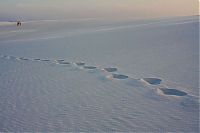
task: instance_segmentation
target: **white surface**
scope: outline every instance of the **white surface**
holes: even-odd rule
[[[199,71],[198,64],[198,17],[188,17],[134,21],[116,21],[93,19],[66,21],[53,21],[49,20],[43,21],[35,21],[22,23],[22,27],[16,27],[16,25],[0,25],[0,122],[0,131],[153,131],[191,131],[198,132],[198,113],[199,109],[198,94],[198,75]],[[159,88],[171,88],[186,92],[187,96],[175,96],[163,94]],[[161,84],[153,85],[144,80],[150,77],[158,78],[162,80]],[[86,69],[92,67],[85,67],[76,65],[77,62],[86,62],[85,66],[96,66],[97,68],[92,70]],[[126,75],[130,77],[126,79],[118,79],[111,75],[114,74]],[[102,68],[113,67],[117,68],[118,72],[107,72]],[[56,59],[63,59],[71,64],[69,65],[64,65]],[[38,58],[42,60],[33,60]],[[154,82],[153,78],[150,82]]]

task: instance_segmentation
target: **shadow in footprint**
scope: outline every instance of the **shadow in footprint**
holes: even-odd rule
[[[33,60],[39,61],[42,59],[37,58]]]
[[[18,58],[21,60],[25,60],[25,61],[29,60],[29,59],[21,57],[22,58]]]
[[[65,60],[63,59],[59,59],[55,61],[59,62],[63,62]]]
[[[69,65],[71,63],[69,62],[65,62],[61,61],[63,62],[59,62],[59,64],[64,65]]]
[[[46,62],[51,61],[48,59],[42,59],[44,60],[40,60]]]
[[[162,88],[159,89],[166,95],[170,95],[179,96],[183,96],[187,95],[187,93],[176,89]]]
[[[118,74],[112,74],[112,77],[116,79],[127,79],[128,77],[129,76]]]
[[[116,72],[117,70],[117,68],[113,68],[109,67],[111,68],[104,68],[105,71],[110,72]]]
[[[92,66],[84,66],[85,69],[91,69],[89,70],[95,69],[98,67]]]
[[[156,85],[161,84],[162,80],[157,78],[143,78],[143,80],[152,85]]]

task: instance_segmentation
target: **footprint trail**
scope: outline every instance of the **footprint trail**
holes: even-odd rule
[[[103,68],[95,66],[89,65],[88,66],[85,62],[79,61],[81,62],[68,62],[63,59],[55,59],[57,60],[35,58],[31,59],[32,58],[18,57],[12,56],[1,54],[0,53],[0,57],[4,59],[10,60],[23,61],[29,61],[44,62],[49,62],[52,64],[60,65],[65,66],[71,66],[73,70],[86,70],[93,73],[97,73],[101,75],[98,79],[99,79],[102,81],[110,81],[115,80],[120,81],[118,80],[126,81],[125,83],[130,86],[135,86],[139,87],[144,86],[142,87],[152,88],[153,86],[152,92],[158,92],[154,90],[160,90],[158,91],[162,93],[162,95],[169,97],[173,96],[180,97],[185,97],[191,99],[196,99],[194,100],[186,100],[192,102],[192,104],[197,103],[198,103],[198,98],[193,98],[195,97],[191,95],[184,91],[177,89],[173,87],[169,87],[162,83],[164,81],[163,80],[159,78],[151,77],[146,78],[136,79],[127,75],[117,73],[118,69],[119,68],[113,67],[107,67]]]

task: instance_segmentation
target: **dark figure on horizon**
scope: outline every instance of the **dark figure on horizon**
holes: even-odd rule
[[[21,26],[22,25],[21,21],[17,21],[17,26]]]

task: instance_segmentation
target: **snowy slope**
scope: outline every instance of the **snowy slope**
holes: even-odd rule
[[[198,132],[199,113],[198,60],[198,26],[199,24],[197,15],[188,17],[183,17],[159,19],[143,20],[116,21],[99,19],[59,20],[49,20],[24,22],[21,27],[16,27],[15,23],[0,23],[0,30],[0,131],[111,131],[173,131]]]

